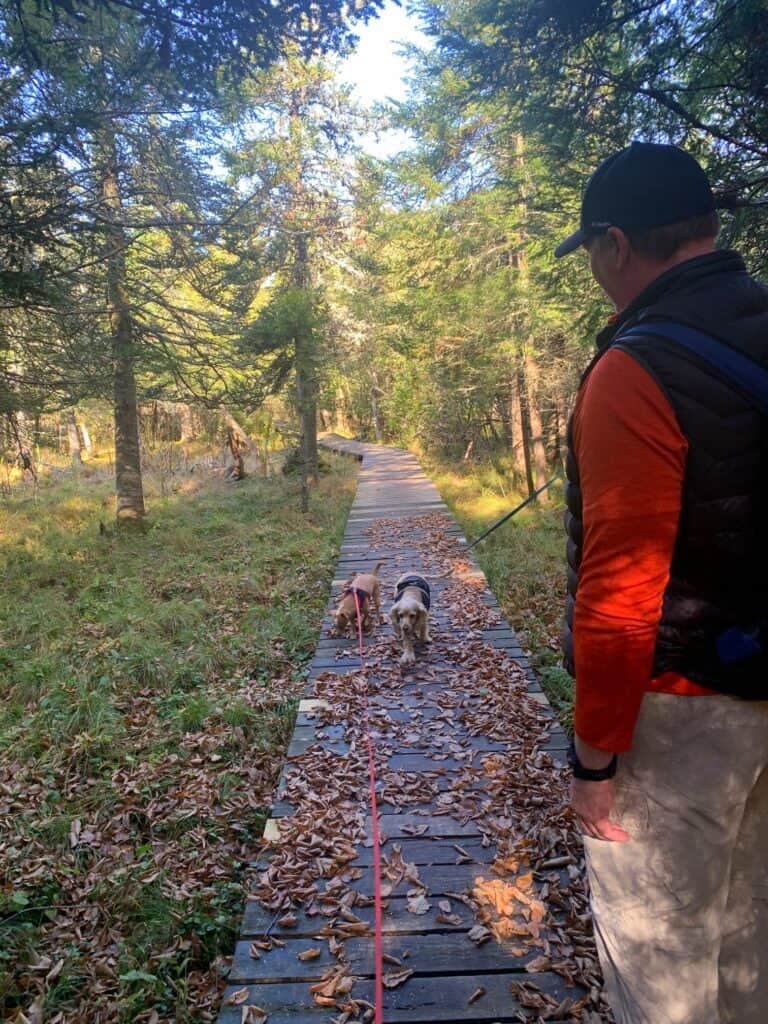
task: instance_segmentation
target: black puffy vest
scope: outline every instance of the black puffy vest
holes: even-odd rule
[[[651,335],[623,349],[653,375],[667,396],[689,445],[683,488],[681,514],[657,639],[653,676],[672,670],[711,688],[748,697],[768,698],[768,656],[734,672],[723,666],[715,651],[716,636],[734,625],[749,628],[768,619],[768,424],[747,398],[721,378],[717,370],[673,342]],[[677,321],[708,332],[768,368],[768,290],[750,277],[736,252],[719,251],[681,263],[654,281],[598,338],[598,351],[581,382],[611,346],[622,347],[620,333],[648,319]],[[563,641],[564,665],[575,676],[572,629],[583,540],[582,507],[579,471],[569,427],[566,500],[568,590]]]

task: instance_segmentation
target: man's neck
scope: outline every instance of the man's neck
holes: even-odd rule
[[[638,257],[632,276],[627,282],[625,290],[616,305],[616,312],[620,313],[656,280],[674,267],[695,258],[706,255],[715,251],[714,240],[708,240],[690,242],[683,246],[667,261],[652,261]]]

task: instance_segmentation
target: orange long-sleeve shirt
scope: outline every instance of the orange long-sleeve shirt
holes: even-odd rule
[[[584,538],[574,621],[576,676],[575,732],[583,741],[606,751],[621,752],[629,749],[643,696],[648,690],[702,697],[713,692],[673,672],[651,678],[655,644],[678,526],[688,445],[670,403],[653,377],[627,353],[615,348],[600,359],[580,391],[574,411],[573,440],[582,489]]]

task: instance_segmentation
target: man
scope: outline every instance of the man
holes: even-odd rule
[[[768,424],[753,398],[710,361],[653,328],[669,323],[689,325],[768,368],[768,291],[749,276],[738,254],[714,249],[719,224],[707,176],[692,157],[673,146],[636,143],[602,163],[588,183],[583,199],[580,229],[557,249],[558,258],[581,247],[587,250],[593,275],[615,305],[615,313],[597,340],[598,352],[582,381],[570,426],[568,475],[569,593],[564,640],[566,663],[576,678],[572,803],[584,835],[596,936],[610,1004],[620,1024],[762,1024],[768,1017],[768,665],[762,642],[768,628]]]

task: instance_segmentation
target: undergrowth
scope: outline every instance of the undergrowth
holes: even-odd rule
[[[563,492],[561,483],[550,488],[549,503],[528,506],[478,545],[474,552],[509,621],[516,631],[549,699],[565,728],[572,729],[573,682],[560,664],[559,641],[565,598],[565,538],[563,526]],[[421,458],[470,541],[522,501],[524,496],[511,485],[512,473],[503,466],[471,464],[458,466]]]
[[[103,472],[41,485],[36,494],[4,502],[0,555],[0,883],[0,1018],[7,1020],[130,1022],[215,1020],[222,986],[221,956],[231,952],[244,900],[243,884],[253,841],[260,835],[295,715],[296,700],[314,645],[354,486],[355,464],[334,457],[306,516],[300,515],[298,483],[281,476],[232,484],[208,477],[169,496],[166,485],[150,493],[149,530],[139,537],[99,531],[99,521],[107,519],[113,481]]]

